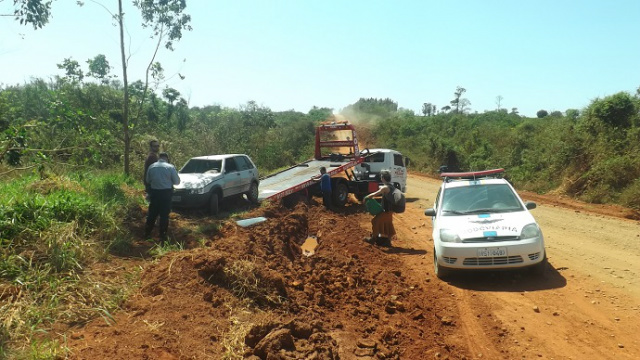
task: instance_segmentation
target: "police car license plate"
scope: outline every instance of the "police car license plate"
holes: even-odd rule
[[[494,257],[507,256],[507,249],[503,247],[495,247],[491,248],[486,248],[478,249],[477,252],[477,256],[480,257]]]

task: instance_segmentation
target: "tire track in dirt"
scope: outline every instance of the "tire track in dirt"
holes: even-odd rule
[[[401,248],[418,249],[422,250],[426,253],[420,258],[405,256],[403,260],[406,266],[418,276],[429,282],[433,282],[444,294],[442,301],[448,305],[440,316],[447,321],[452,321],[457,331],[450,335],[448,340],[463,347],[467,348],[474,357],[492,358],[496,359],[505,357],[506,349],[500,344],[496,344],[494,338],[502,336],[502,326],[498,326],[494,323],[489,327],[483,316],[491,316],[490,309],[485,308],[483,303],[479,302],[475,294],[471,294],[442,282],[433,275],[433,242],[431,238],[431,229],[430,221],[423,214],[424,209],[414,204],[419,201],[414,197],[410,196],[412,203],[408,205],[406,213],[394,215],[394,223],[398,232],[398,239],[394,245]],[[418,220],[421,215],[423,217],[422,221]],[[428,199],[421,199],[424,203]],[[409,195],[414,195],[410,191]]]

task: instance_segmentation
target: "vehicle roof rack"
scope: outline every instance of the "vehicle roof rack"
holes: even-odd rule
[[[503,168],[495,169],[481,171],[463,172],[444,172],[439,174],[443,179],[443,181],[447,182],[453,180],[474,180],[492,178],[500,178],[500,174],[504,173],[505,170]]]

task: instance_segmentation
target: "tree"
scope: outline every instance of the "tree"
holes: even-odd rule
[[[422,107],[422,112],[424,116],[432,116],[433,114],[433,109],[436,107],[430,103],[424,103]]]
[[[65,79],[72,83],[78,83],[82,81],[84,77],[84,74],[78,62],[69,58],[65,58],[62,63],[56,65],[60,69],[65,69]]]
[[[186,8],[186,0],[134,0],[133,4],[141,11],[143,27],[153,29],[153,37],[158,40],[155,51],[147,69],[147,80],[158,51],[159,45],[164,42],[165,48],[173,50],[174,42],[181,39],[183,30],[191,30],[190,22],[192,17],[184,12]],[[128,65],[128,58],[125,48],[124,25],[124,13],[122,5],[122,0],[118,0],[118,10],[115,14],[103,5],[95,1],[95,3],[103,7],[116,21],[119,28],[121,60],[122,65],[123,97],[122,119],[124,150],[124,173],[128,175],[130,164],[129,160],[131,136],[130,130],[131,126],[129,116],[130,105],[128,75],[127,69]],[[22,24],[31,24],[35,29],[42,28],[48,21],[51,15],[51,0],[14,0],[15,9],[14,14],[16,19]],[[77,1],[79,7],[85,4],[81,1]],[[97,71],[101,67],[96,63]],[[146,95],[146,85],[144,93]]]
[[[186,0],[135,0],[134,5],[140,9],[143,20],[143,27],[149,27],[153,29],[154,37],[158,40],[155,51],[147,69],[146,85],[142,101],[144,101],[148,84],[148,76],[153,64],[160,44],[164,41],[165,48],[173,50],[173,42],[181,39],[183,30],[191,30],[189,23],[191,19],[190,16],[184,13],[186,6]],[[123,115],[124,169],[125,174],[129,175],[129,161],[131,136],[130,129],[129,109],[130,101],[129,96],[127,66],[127,58],[125,50],[124,29],[124,14],[122,4],[122,0],[118,0],[118,14],[113,17],[117,19],[120,33],[120,44],[123,79]]]
[[[169,123],[171,119],[172,114],[174,110],[174,102],[181,96],[180,92],[175,89],[168,87],[164,89],[162,93],[163,97],[167,100],[168,104],[167,109],[167,123]]]
[[[469,109],[469,105],[470,107],[471,103],[468,99],[464,98],[460,100],[459,105],[459,112],[462,113],[466,113]]]
[[[189,109],[187,101],[183,98],[180,98],[176,105],[177,127],[180,133],[183,133],[186,128],[190,118],[189,113]]]
[[[497,107],[496,111],[498,111],[498,113],[501,109],[501,103],[503,99],[504,98],[500,95],[499,94],[496,98],[496,103]]]
[[[105,55],[99,54],[92,59],[88,59],[87,61],[89,68],[89,72],[86,74],[99,80],[103,84],[108,84],[111,77],[109,75],[111,68],[107,60]]]
[[[318,122],[327,121],[333,114],[333,109],[331,108],[320,108],[316,106],[314,106],[309,110],[308,115],[311,120],[316,123]]]
[[[51,15],[50,10],[52,1],[34,0],[13,0],[15,9],[14,12],[15,19],[22,25],[32,25],[36,29],[42,28],[43,26],[47,24]]]
[[[389,98],[384,99],[372,98],[360,98],[357,102],[353,104],[346,107],[342,112],[349,111],[370,115],[387,116],[398,111],[398,104],[394,101]]]
[[[538,111],[537,112],[536,114],[538,118],[543,118],[549,115],[549,113],[545,110],[542,109]]]
[[[573,120],[576,120],[580,115],[580,111],[576,109],[567,109],[565,112],[567,118],[569,118]]]
[[[632,97],[627,92],[619,92],[619,93],[606,97],[603,99],[595,99],[587,109],[587,113],[589,117],[596,118],[607,124],[614,127],[627,128],[632,124],[632,118],[637,112],[637,110]]]
[[[469,100],[461,98],[462,94],[467,91],[466,90],[466,89],[459,86],[455,90],[454,95],[454,99],[450,102],[453,107],[455,107],[455,113],[464,113],[465,109],[471,104]]]
[[[447,105],[445,107],[444,105],[441,109],[442,112],[448,113],[451,109],[451,107]]]

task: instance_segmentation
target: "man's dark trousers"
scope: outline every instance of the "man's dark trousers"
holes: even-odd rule
[[[171,211],[173,189],[165,189],[161,190],[157,189],[151,189],[150,194],[150,201],[145,230],[145,236],[150,236],[157,218],[159,217],[159,223],[160,237],[165,238],[167,234],[169,219],[169,215]]]
[[[332,204],[332,192],[330,191],[323,191],[322,196],[323,194],[323,205],[326,207],[324,208],[330,209],[333,207]]]

